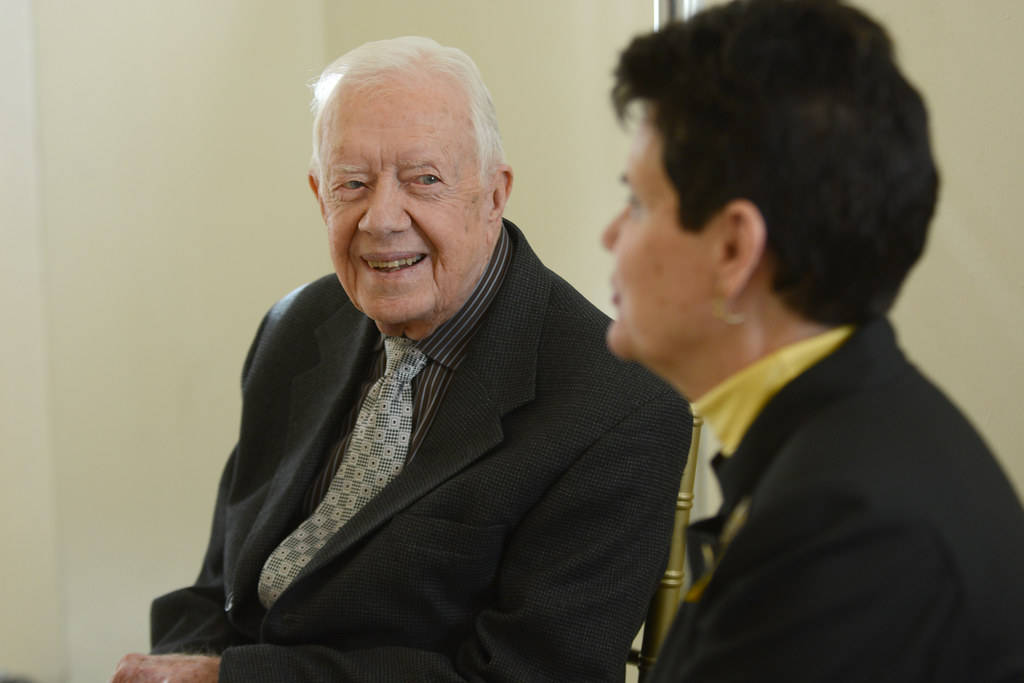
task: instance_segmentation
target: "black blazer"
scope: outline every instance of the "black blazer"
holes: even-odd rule
[[[1024,681],[1024,513],[1012,488],[981,439],[956,408],[904,358],[887,321],[875,321],[858,330],[841,348],[788,384],[762,411],[731,458],[716,461],[724,499],[721,515],[692,526],[689,548],[713,550],[719,559],[701,595],[683,607],[650,680],[656,682],[840,681],[985,683]]]
[[[365,377],[379,333],[373,323],[351,305],[333,274],[298,290],[274,306],[262,322],[243,371],[243,410],[240,437],[221,480],[209,547],[196,585],[156,599],[152,611],[152,639],[155,652],[205,651],[223,654],[220,681],[558,681],[621,681],[626,653],[665,562],[676,493],[692,426],[686,403],[641,368],[616,361],[604,348],[605,317],[538,261],[518,229],[506,222],[515,250],[508,274],[483,321],[414,460],[335,535],[268,612],[257,600],[257,582],[265,558],[302,519],[300,505]]]

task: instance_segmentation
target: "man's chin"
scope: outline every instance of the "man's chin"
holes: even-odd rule
[[[374,321],[379,331],[386,336],[405,336],[414,340],[422,339],[434,331],[437,325],[427,318],[423,317],[388,315],[375,315],[367,313]]]

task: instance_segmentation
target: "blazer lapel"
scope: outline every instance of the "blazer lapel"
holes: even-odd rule
[[[299,579],[328,564],[359,540],[375,531],[401,511],[457,473],[468,464],[499,443],[502,438],[500,416],[491,399],[480,387],[472,387],[465,395],[464,412],[458,415],[447,404],[440,408],[428,434],[415,457],[396,478],[354,515],[324,546],[299,575]],[[456,389],[454,380],[448,396]]]
[[[285,451],[269,488],[266,499],[247,537],[236,573],[236,585],[242,589],[257,582],[265,559],[294,528],[301,518],[301,505],[324,458],[337,436],[344,410],[355,400],[379,334],[372,321],[347,303],[315,331],[320,360],[312,367],[294,378],[291,385],[291,405]]]
[[[672,630],[672,646],[667,657],[682,662],[681,656],[672,656],[690,650],[701,599],[714,574],[714,566],[721,558],[729,543],[742,526],[756,498],[756,488],[789,437],[816,413],[860,388],[890,380],[894,375],[907,367],[907,362],[896,344],[894,331],[886,320],[880,319],[868,323],[854,333],[840,348],[786,385],[766,406],[745,434],[736,452],[728,457],[716,456],[713,464],[722,492],[722,503],[717,515],[691,524],[687,532],[687,553],[694,583],[683,602]],[[675,671],[683,665],[666,661],[658,666],[658,671]]]
[[[890,380],[894,374],[908,367],[906,360],[896,344],[895,333],[886,319],[877,319],[860,328],[836,351],[787,384],[767,405],[744,436],[736,452],[717,469],[723,497],[722,512],[728,514],[742,498],[750,495],[788,438],[806,421],[841,398],[866,387]]]
[[[329,563],[360,539],[373,532],[405,508],[459,472],[500,443],[503,437],[501,419],[507,412],[531,400],[535,391],[537,354],[551,278],[516,227],[506,221],[515,249],[505,280],[481,323],[462,363],[456,370],[446,395],[416,456],[397,477],[348,521],[301,573],[297,580]]]

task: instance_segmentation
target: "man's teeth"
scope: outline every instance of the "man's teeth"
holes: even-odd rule
[[[388,270],[392,270],[415,264],[423,258],[422,256],[414,256],[412,257],[387,261],[378,261],[368,260],[367,262],[373,269]]]

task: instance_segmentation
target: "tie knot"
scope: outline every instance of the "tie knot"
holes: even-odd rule
[[[410,380],[426,365],[427,357],[416,347],[415,342],[404,337],[395,337],[387,336],[385,340],[386,363],[385,376],[396,374],[397,379],[404,382]]]

